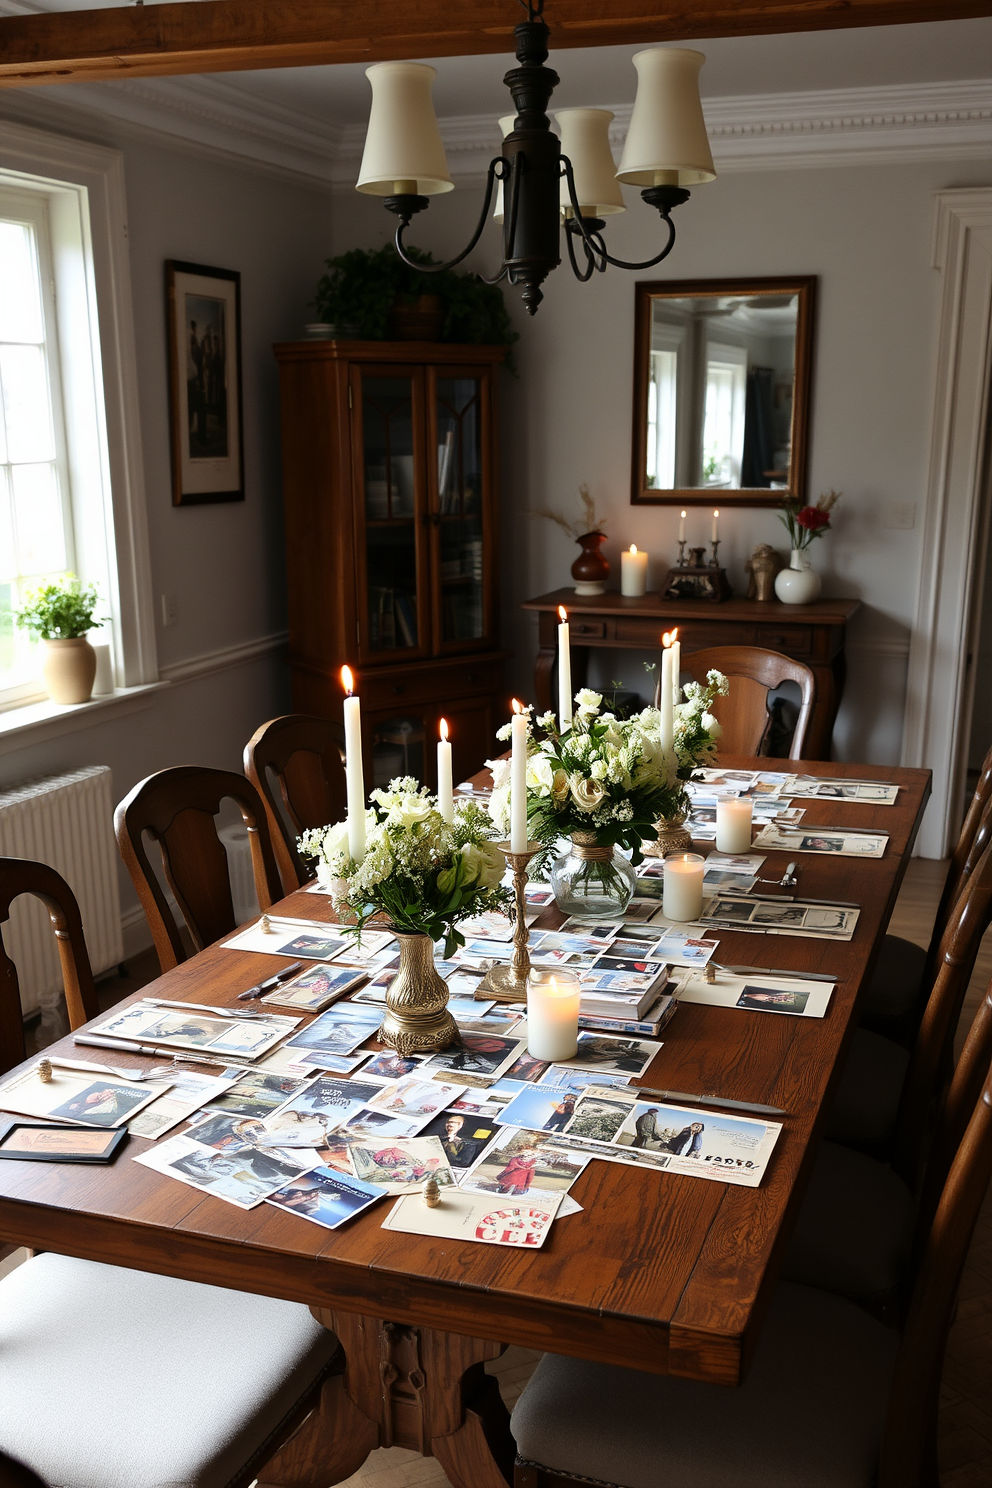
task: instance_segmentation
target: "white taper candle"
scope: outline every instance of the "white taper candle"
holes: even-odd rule
[[[527,787],[526,783],[527,763],[527,716],[514,698],[512,704],[514,712],[511,735],[510,814],[511,814],[510,849],[512,853],[525,853],[527,849]]]
[[[350,667],[344,666],[341,672],[341,680],[347,694],[344,701],[344,730],[345,740],[348,841],[349,858],[359,864],[364,858],[366,844],[365,821],[365,798],[362,748],[360,699],[354,694],[354,679]]]
[[[566,608],[559,606],[558,647],[559,722],[560,731],[564,732],[571,726],[573,714],[572,707],[572,693],[569,628]]]
[[[448,726],[445,719],[441,718],[439,724],[440,738],[437,747],[438,809],[444,820],[450,824],[454,822],[452,748],[448,738]]]
[[[662,638],[663,644],[661,663],[661,676],[659,696],[659,715],[660,743],[663,750],[670,750],[673,742],[672,669],[671,635],[665,632]]]

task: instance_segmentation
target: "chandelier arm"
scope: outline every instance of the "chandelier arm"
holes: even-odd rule
[[[460,254],[445,263],[425,265],[408,257],[403,245],[403,236],[409,224],[409,217],[404,218],[398,225],[394,238],[394,245],[399,256],[409,267],[426,274],[435,274],[449,270],[463,261],[479,242],[487,222],[496,182],[505,180],[508,162],[501,156],[491,160],[488,170],[486,192],[478,224],[472,238]]]
[[[626,270],[636,271],[655,266],[668,256],[674,246],[676,233],[675,225],[670,215],[670,209],[663,205],[658,208],[663,221],[667,223],[669,235],[667,243],[655,257],[638,263],[621,260],[610,255],[606,249],[601,235],[591,233],[583,218],[576,193],[573,170],[569,157],[562,155],[561,160],[561,172],[567,183],[570,202],[574,215],[572,220],[573,230],[579,234],[588,252],[593,258],[598,253],[603,259],[602,269],[607,264]]]
[[[566,223],[566,242],[569,259],[574,276],[582,283],[588,282],[591,278],[593,273],[599,266],[591,253],[587,244],[583,240],[583,246],[586,257],[586,269],[580,269],[575,253],[574,244],[574,238],[579,235]],[[605,269],[605,265],[601,266]]]
[[[501,282],[509,274],[509,266],[504,263],[498,273],[493,276],[486,276],[480,274],[476,276],[482,283],[489,285],[495,285]]]

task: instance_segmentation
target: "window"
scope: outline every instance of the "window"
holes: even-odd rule
[[[0,708],[37,696],[35,648],[27,634],[16,627],[13,616],[29,590],[64,574],[75,565],[68,471],[65,455],[62,394],[54,311],[52,257],[48,201],[37,192],[0,189],[0,404]]]
[[[719,487],[740,487],[744,437],[747,363],[747,353],[744,348],[710,343],[707,348],[703,438],[703,481],[705,485]]]
[[[652,350],[650,362],[650,378],[648,394],[647,473],[647,483],[650,488],[669,489],[675,487],[675,469],[677,412],[678,351]]]

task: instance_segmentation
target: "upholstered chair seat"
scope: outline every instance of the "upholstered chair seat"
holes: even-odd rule
[[[857,1149],[879,1158],[887,1157],[891,1149],[910,1058],[908,1051],[889,1039],[860,1027],[853,1035],[839,1080],[827,1112],[825,1138]]]
[[[924,984],[928,955],[926,949],[904,938],[886,934],[883,939],[874,972],[863,994],[860,1006],[860,1022],[862,1027],[909,1046],[916,1034],[925,1005],[927,988]]]

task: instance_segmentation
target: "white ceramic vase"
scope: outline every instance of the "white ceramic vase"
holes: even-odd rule
[[[808,553],[804,550],[792,548],[788,567],[781,569],[775,579],[775,596],[783,603],[798,605],[811,603],[819,597],[821,590],[821,577],[810,566]]]
[[[97,662],[96,652],[85,636],[71,639],[41,640],[40,645],[43,657],[42,678],[50,700],[60,704],[80,704],[90,700],[95,679]]]

